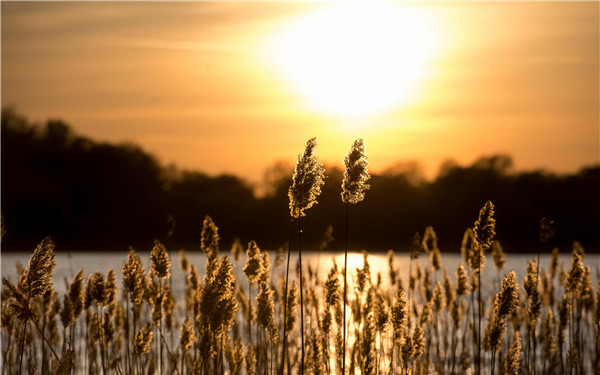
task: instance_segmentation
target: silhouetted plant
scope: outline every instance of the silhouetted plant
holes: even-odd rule
[[[481,364],[481,306],[482,302],[481,295],[481,273],[483,269],[483,259],[485,259],[485,253],[492,245],[495,235],[494,206],[491,201],[487,201],[480,211],[478,219],[475,223],[473,229],[474,239],[477,246],[477,253],[478,265],[477,269],[478,287],[478,329],[477,333],[478,347],[476,363],[476,374],[480,374]]]
[[[346,349],[346,316],[347,294],[347,259],[348,247],[349,225],[349,210],[350,204],[356,204],[364,199],[365,191],[370,188],[367,182],[370,177],[368,170],[368,162],[363,139],[357,139],[352,146],[351,149],[344,159],[345,170],[342,185],[342,191],[341,196],[342,202],[346,204],[346,221],[345,242],[344,265],[344,285],[343,308],[343,337],[342,372],[345,375]]]
[[[323,165],[318,160],[314,152],[317,142],[316,138],[312,138],[307,141],[303,155],[299,155],[292,179],[292,184],[288,191],[290,213],[292,217],[298,219],[298,235],[300,278],[300,301],[301,343],[302,341],[301,354],[300,373],[304,374],[304,324],[303,291],[302,258],[302,248],[301,244],[302,232],[301,218],[305,216],[305,211],[314,205],[318,203],[317,198],[321,192],[321,188],[324,183],[325,174]],[[283,372],[285,357],[286,334],[284,329],[284,346],[282,358],[282,374]],[[286,278],[285,299],[287,299],[287,289],[289,266],[286,272]],[[284,321],[287,315],[284,310]],[[288,251],[288,266],[290,255]]]

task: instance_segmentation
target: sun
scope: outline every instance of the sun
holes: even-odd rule
[[[287,24],[282,30],[278,30],[270,48],[270,55],[281,75],[310,107],[318,111],[345,116],[368,115],[411,103],[418,97],[419,84],[430,72],[430,62],[435,57],[439,40],[437,31],[430,15],[415,5],[394,3],[353,3],[349,4],[334,4],[298,18]]]

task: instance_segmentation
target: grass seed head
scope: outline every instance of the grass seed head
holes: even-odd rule
[[[262,276],[264,272],[263,267],[263,263],[261,255],[260,250],[255,241],[250,241],[247,250],[247,260],[243,271],[246,276],[251,284],[258,282]]]
[[[207,215],[203,222],[201,237],[201,250],[207,254],[206,265],[207,274],[211,278],[219,265],[218,255],[219,249],[219,242],[220,238],[218,232],[218,228],[213,221],[211,217]]]
[[[299,156],[292,178],[292,184],[288,191],[290,213],[293,218],[299,218],[305,216],[305,211],[318,203],[317,198],[321,193],[321,188],[324,183],[325,174],[325,170],[322,164],[318,161],[314,152],[317,142],[316,138],[312,138],[307,141],[305,149],[303,154]]]
[[[338,277],[337,272],[337,267],[334,265],[331,269],[325,283],[325,301],[328,306],[334,306],[341,302],[340,292],[340,288],[341,284]]]
[[[420,235],[417,231],[413,237],[410,248],[410,259],[418,259],[420,253],[424,252],[423,243]]]
[[[180,345],[184,353],[196,342],[196,337],[194,329],[192,324],[188,318],[187,314],[181,327]]]
[[[134,344],[134,348],[135,354],[139,356],[149,353],[151,346],[153,338],[153,330],[152,326],[149,321],[144,327],[140,328],[138,332],[135,335]]]
[[[145,272],[140,258],[133,248],[130,248],[128,255],[127,260],[123,265],[122,272],[124,290],[128,292],[130,295],[131,302],[135,305],[139,305],[141,303],[144,293],[146,281],[145,276]]]
[[[55,246],[50,237],[46,237],[36,248],[30,260],[26,273],[26,283],[29,289],[29,296],[32,298],[45,294],[47,291],[52,289],[52,272],[56,264],[54,259],[55,255],[54,248]]]
[[[352,146],[350,151],[344,159],[345,170],[342,183],[342,191],[341,195],[343,203],[348,203],[355,204],[363,200],[365,196],[365,191],[371,187],[366,183],[370,178],[368,171],[368,161],[365,149],[364,139],[357,139]]]
[[[475,240],[479,247],[482,252],[484,252],[491,247],[494,238],[496,233],[495,230],[494,207],[493,203],[491,201],[487,201],[482,209],[480,210],[478,219],[475,223],[473,229]]]
[[[578,291],[582,284],[584,272],[584,268],[582,258],[582,252],[575,246],[572,255],[572,259],[570,268],[567,275],[566,282],[566,286],[567,290],[571,293],[575,293]]]
[[[519,372],[521,363],[520,359],[521,355],[521,340],[519,332],[515,332],[515,339],[508,352],[504,362],[504,374],[509,375],[519,375]]]
[[[248,344],[245,358],[246,370],[246,374],[249,375],[255,375],[256,373],[256,361],[257,363],[256,353],[253,345],[252,346],[252,343]]]
[[[168,257],[167,251],[164,245],[155,239],[153,248],[151,252],[150,256],[152,263],[152,268],[157,277],[162,279],[170,277],[170,271],[171,263]]]
[[[77,274],[73,278],[71,284],[70,284],[68,293],[73,310],[73,314],[74,320],[78,318],[83,310],[85,291],[84,292],[83,274],[83,270],[79,270]]]
[[[476,271],[480,265],[483,265],[485,261],[485,257],[479,257],[479,253],[474,234],[472,228],[467,228],[464,233],[462,242],[461,243],[461,252],[464,261],[469,267],[472,271]]]
[[[512,271],[503,278],[501,285],[501,289],[496,296],[495,303],[496,314],[499,316],[505,316],[513,312],[518,306],[518,286],[516,280],[516,275],[514,271]]]
[[[96,304],[100,305],[104,304],[105,298],[105,288],[104,275],[100,272],[96,272],[88,277],[86,290],[87,292],[86,299],[90,298],[90,303],[96,301]]]

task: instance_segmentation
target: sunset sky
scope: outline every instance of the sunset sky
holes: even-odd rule
[[[543,168],[561,173],[599,162],[599,2],[486,2],[366,3],[262,2],[1,2],[2,106],[12,106],[33,121],[62,118],[81,135],[112,142],[131,141],[156,155],[162,163],[211,173],[233,173],[254,182],[262,180],[263,171],[277,160],[294,162],[309,137],[319,138],[317,151],[323,162],[340,164],[355,138],[365,138],[371,169],[377,172],[404,160],[420,160],[428,176],[435,176],[441,162],[449,157],[464,165],[483,155],[506,153],[514,157],[517,169]]]

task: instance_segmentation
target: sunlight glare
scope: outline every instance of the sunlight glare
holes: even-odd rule
[[[316,110],[337,115],[369,115],[401,105],[406,105],[414,101],[418,94],[418,85],[429,72],[429,64],[438,51],[439,39],[430,15],[413,5],[390,3],[357,3],[351,4],[334,4],[299,18],[277,33],[270,54],[284,77],[299,94]]]

